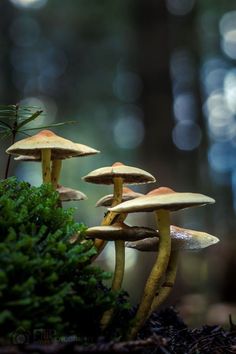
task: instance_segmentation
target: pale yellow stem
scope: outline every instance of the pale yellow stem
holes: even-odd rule
[[[124,275],[125,265],[125,241],[121,240],[116,240],[115,243],[115,267],[112,285],[112,291],[117,291],[121,289],[123,279]]]
[[[170,232],[170,226],[169,211],[163,209],[156,211],[156,215],[158,223],[159,231],[159,246],[155,263],[147,280],[144,290],[142,298],[135,317],[134,321],[134,325],[128,337],[130,339],[135,338],[138,332],[141,328],[145,322],[149,314],[153,300],[158,289],[160,285],[162,279],[165,274],[168,265],[170,254],[171,245]]]
[[[171,251],[168,267],[167,268],[165,280],[160,289],[159,292],[157,292],[152,304],[151,309],[149,313],[149,315],[159,307],[167,298],[171,292],[175,282],[177,270],[178,260],[179,251],[175,250],[177,251]]]
[[[115,176],[114,181],[113,198],[112,207],[117,205],[117,204],[121,203],[122,199],[123,186],[123,182],[122,178],[116,177]],[[112,212],[108,211],[110,212],[107,212],[102,221],[101,224],[103,226],[111,225],[119,215],[119,214]],[[107,242],[107,241],[99,239],[95,239],[94,244],[97,250],[97,253],[95,257],[97,258],[104,248]],[[123,222],[125,219],[127,214],[122,214],[123,216]],[[95,259],[94,257],[93,260]]]
[[[45,148],[47,149],[42,149],[41,152],[42,171],[43,184],[44,183],[50,183],[51,181],[51,165],[50,167],[51,161],[51,149]]]
[[[125,242],[121,240],[117,240],[115,243],[115,267],[112,284],[111,291],[119,291],[121,287],[123,279],[125,266]],[[114,195],[113,200],[112,207],[117,205],[122,202],[123,182],[122,178],[116,177],[114,179]],[[101,322],[101,327],[103,330],[106,328],[110,321],[114,311],[112,309],[105,312],[102,317]],[[106,225],[111,225],[106,222],[113,220],[119,214],[111,212],[109,212],[105,218]],[[126,216],[126,214],[123,214],[124,219]]]
[[[54,160],[52,161],[51,176],[51,182],[52,184],[54,189],[56,189],[58,184],[61,168],[62,164],[62,160]]]

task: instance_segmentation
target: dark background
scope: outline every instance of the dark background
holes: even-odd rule
[[[111,187],[91,185],[81,181],[81,177],[96,168],[112,164],[117,161],[145,169],[157,177],[156,186],[168,186],[178,191],[186,191],[203,193],[216,199],[216,205],[173,213],[172,223],[188,228],[203,230],[219,237],[221,242],[208,249],[198,252],[181,254],[177,283],[168,303],[175,304],[188,323],[194,325],[202,323],[228,323],[228,314],[232,314],[236,322],[236,284],[235,280],[236,258],[235,219],[236,197],[236,8],[235,1],[205,0],[121,0],[117,1],[101,0],[72,0],[68,1],[50,0],[1,0],[0,5],[0,104],[13,104],[17,103],[41,107],[45,113],[39,120],[40,125],[70,120],[78,120],[78,125],[54,129],[56,133],[73,140],[97,148],[102,153],[92,157],[64,161],[61,179],[63,185],[80,189],[88,195],[88,201],[68,204],[77,207],[76,219],[91,226],[99,223],[105,211],[94,207],[97,200],[103,195],[111,192]],[[143,285],[155,257],[127,250],[127,269],[124,286],[130,292],[132,302],[139,301]],[[13,162],[9,172],[38,186],[41,182],[40,167],[37,163],[20,163]],[[113,246],[109,245],[97,262],[106,269],[113,270]],[[154,215],[131,215],[127,220],[130,224],[154,226]],[[0,176],[3,177],[7,157],[4,151],[10,145],[10,141],[1,142],[1,165]],[[145,193],[153,187],[140,186],[134,189]]]

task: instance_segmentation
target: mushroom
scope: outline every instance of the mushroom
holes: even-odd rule
[[[52,182],[56,189],[61,168],[61,159],[72,157],[98,153],[98,151],[82,144],[78,144],[71,141],[63,138],[57,135],[49,130],[43,130],[35,135],[21,140],[15,143],[6,150],[7,154],[20,155],[29,155],[41,160],[42,164],[42,169],[43,183],[48,183]],[[51,173],[51,160],[53,160],[52,165],[52,176]]]
[[[170,226],[171,246],[171,250],[196,250],[200,249],[205,248],[219,242],[218,238],[210,234],[205,232],[188,229],[183,228],[172,225]],[[140,240],[136,240],[136,242],[127,242],[126,247],[135,249],[140,251],[151,252],[156,252],[159,242],[159,230],[155,230],[157,231],[156,237],[152,238],[147,238]]]
[[[122,196],[122,202],[134,199],[144,195],[144,194],[136,192],[131,189],[127,187],[123,187]],[[112,205],[113,199],[113,194],[109,194],[99,199],[96,204],[96,207],[109,207]]]
[[[60,173],[61,167],[61,160],[64,159],[69,158],[69,156],[62,156],[61,154],[60,159],[58,156],[55,160],[51,154],[52,165],[51,170],[51,182],[55,189],[56,184],[57,185]],[[22,155],[20,155],[14,158],[15,161],[36,162],[40,162],[41,161],[41,157],[40,155],[36,156]]]
[[[85,232],[86,237],[91,239],[98,238],[108,241],[114,241],[118,240],[129,241],[134,241],[141,240],[149,238],[156,238],[158,234],[156,230],[147,227],[129,226],[122,222],[118,222],[120,223],[115,223],[111,225],[103,226],[97,226],[88,228]]]
[[[152,303],[150,314],[151,313],[156,310],[166,299],[169,295],[172,289],[175,282],[177,267],[178,257],[179,251],[184,250],[197,250],[208,247],[219,242],[218,238],[208,233],[199,231],[182,228],[172,225],[170,226],[171,242],[171,253],[165,276],[165,280],[160,289],[159,293],[155,297]],[[159,238],[155,237],[156,238],[147,238],[140,240],[136,242],[127,242],[125,247],[136,249],[142,251],[155,252],[158,246]]]
[[[56,189],[56,190],[59,194],[59,196],[60,200],[64,202],[69,201],[73,201],[86,200],[87,198],[87,196],[83,193],[80,191],[70,188],[64,186],[58,185]]]
[[[122,194],[123,184],[141,184],[155,182],[155,178],[149,173],[143,170],[138,168],[125,165],[119,162],[115,162],[112,166],[99,168],[91,172],[82,179],[87,182],[99,184],[112,184],[114,185],[112,206],[118,205],[122,200]],[[115,269],[112,286],[112,290],[116,291],[120,289],[122,283],[124,271],[125,256],[124,251],[125,253],[124,241],[115,241],[116,256],[116,260],[120,259],[116,262]],[[102,222],[102,225],[109,225],[113,223],[117,213],[107,213]],[[95,240],[95,245],[98,250],[103,248],[105,243],[104,240]],[[124,215],[121,219],[122,222],[125,218]]]
[[[168,265],[171,249],[170,226],[170,212],[186,208],[197,206],[202,206],[211,203],[215,203],[214,199],[201,194],[193,193],[178,193],[167,187],[160,187],[150,192],[145,196],[128,201],[114,207],[107,209],[113,212],[122,213],[128,213],[149,211],[154,211],[155,213],[159,229],[159,247],[157,251],[157,257],[144,289],[143,295],[136,315],[135,324],[130,333],[130,338],[135,337],[137,333],[147,319],[153,300],[158,289],[162,278],[166,271]]]
[[[91,172],[83,178],[86,182],[101,184],[105,184],[109,185],[112,184],[114,185],[112,206],[115,206],[122,202],[122,198],[123,184],[139,184],[150,183],[155,182],[155,178],[149,173],[143,170],[138,168],[125,165],[119,162],[115,162],[112,166],[99,168]],[[121,287],[122,283],[124,274],[125,262],[125,245],[123,240],[117,240],[115,243],[115,267],[112,284],[112,291],[118,291]],[[102,225],[108,225],[112,224],[117,216],[118,213],[108,212],[102,221]],[[112,315],[112,311],[108,313],[105,313],[103,318],[101,322],[104,329],[107,325]],[[106,244],[104,240],[96,239],[95,244],[99,254]],[[124,213],[118,220],[123,222],[126,216]]]

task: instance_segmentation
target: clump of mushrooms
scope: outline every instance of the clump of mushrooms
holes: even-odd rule
[[[182,209],[215,203],[214,199],[199,193],[178,193],[167,187],[160,187],[144,195],[133,191],[123,185],[131,184],[155,183],[155,177],[142,169],[125,165],[118,162],[111,166],[99,168],[91,172],[83,178],[84,181],[99,184],[113,185],[113,193],[102,198],[95,205],[108,207],[108,211],[105,215],[100,226],[90,227],[85,231],[85,237],[93,240],[98,256],[108,241],[115,241],[115,267],[111,289],[117,292],[121,287],[125,269],[125,246],[143,251],[157,252],[157,257],[146,283],[140,303],[128,338],[134,338],[148,317],[168,296],[175,281],[179,250],[185,250],[200,249],[216,243],[220,240],[214,236],[203,232],[181,228],[170,224],[170,213]],[[42,175],[43,183],[52,183],[53,187],[59,192],[61,201],[88,199],[82,192],[61,186],[59,182],[62,160],[69,158],[95,154],[99,151],[82,144],[75,143],[63,138],[48,130],[44,130],[33,136],[19,141],[8,148],[6,152],[17,156],[14,160],[25,161],[42,161]],[[155,212],[158,230],[145,227],[128,226],[124,222],[128,213],[137,212]],[[105,329],[111,318],[113,311],[106,311],[101,320],[101,328]],[[69,242],[73,242],[77,239],[78,235],[74,235]]]
[[[199,250],[210,246],[215,244],[219,242],[218,238],[208,233],[194,230],[186,229],[172,225],[170,226],[171,246],[171,253],[170,258],[165,275],[165,278],[158,293],[156,295],[152,303],[150,313],[156,310],[166,299],[169,295],[174,284],[176,276],[179,251],[185,251]],[[157,229],[157,236],[152,238],[149,237],[144,239],[136,240],[131,241],[126,243],[126,247],[136,249],[140,251],[152,252],[156,252],[158,247],[159,239],[159,232]]]
[[[122,202],[123,196],[123,184],[139,184],[152,183],[156,181],[154,177],[149,173],[139,168],[125,165],[119,162],[116,162],[111,166],[100,168],[91,172],[83,178],[86,182],[101,184],[114,185],[112,201],[112,208]],[[125,269],[125,240],[116,239],[115,242],[115,267],[111,289],[118,292],[121,288]],[[126,213],[117,214],[116,212],[108,212],[105,216],[102,222],[102,226],[110,225],[118,221],[123,222],[126,217]],[[112,315],[112,311],[107,311],[104,315],[101,321],[101,327],[104,329],[109,322]],[[95,245],[99,254],[106,244],[106,241],[100,238],[96,238]]]
[[[100,168],[91,172],[83,178],[86,182],[99,184],[114,185],[112,203],[113,207],[117,205],[122,202],[123,188],[123,184],[141,184],[155,182],[155,178],[149,173],[141,169],[131,166],[127,166],[119,162],[115,162],[112,166]],[[115,245],[116,259],[115,268],[112,285],[112,290],[116,291],[120,289],[122,282],[124,274],[125,264],[125,245],[123,240],[116,240]],[[109,225],[114,223],[117,213],[112,212],[108,212],[102,221],[102,225]],[[96,239],[98,240],[95,244],[98,250],[104,247],[104,240]],[[120,219],[120,221],[124,221],[126,214],[122,213],[123,214]]]
[[[178,193],[167,187],[160,187],[150,192],[146,195],[142,197],[122,203],[110,209],[111,211],[121,213],[148,212],[155,212],[157,223],[159,230],[159,246],[157,250],[157,257],[151,272],[146,283],[141,301],[136,314],[135,323],[130,334],[130,338],[134,338],[148,317],[156,294],[159,290],[161,286],[161,282],[166,271],[170,261],[171,251],[170,222],[170,212],[186,208],[204,205],[214,203],[214,199],[201,194],[193,193]]]

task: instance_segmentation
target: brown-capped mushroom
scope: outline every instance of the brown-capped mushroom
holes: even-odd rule
[[[81,191],[70,188],[60,185],[58,185],[56,189],[56,190],[59,194],[59,197],[62,202],[71,201],[75,201],[86,200],[87,198],[87,196],[83,193]]]
[[[144,195],[144,194],[136,192],[131,189],[127,187],[123,187],[122,196],[122,202],[134,199]],[[113,194],[108,194],[110,195],[106,195],[98,200],[96,204],[96,207],[110,207],[112,206],[113,198]]]
[[[156,181],[154,177],[149,173],[143,170],[135,167],[125,165],[119,162],[115,162],[112,166],[104,167],[95,170],[91,172],[83,178],[86,182],[94,183],[99,184],[108,184],[114,185],[113,194],[113,200],[112,205],[113,207],[121,203],[122,199],[123,184],[140,184],[151,183]],[[124,274],[125,262],[125,248],[124,241],[118,239],[115,243],[115,267],[112,284],[112,291],[118,291],[121,287],[122,283]],[[108,212],[102,221],[102,225],[109,225],[113,223],[118,213]],[[104,315],[101,321],[102,328],[105,328],[109,322],[113,311],[107,311]],[[98,254],[103,249],[105,244],[104,240],[97,239],[95,242],[95,245],[98,250]],[[124,221],[126,215],[124,213],[120,220],[120,221]]]
[[[208,247],[220,241],[218,238],[208,233],[200,231],[178,227],[178,226],[171,225],[170,227],[171,245],[171,249],[176,251],[177,250],[197,250]],[[156,252],[159,242],[159,230],[155,230],[157,231],[156,237],[152,238],[147,238],[126,243],[126,247],[135,249],[140,251],[147,252]]]
[[[114,212],[123,213],[143,212],[148,211],[154,211],[156,216],[160,235],[159,239],[159,247],[157,251],[157,257],[144,289],[143,295],[135,319],[135,324],[130,333],[130,338],[134,338],[146,320],[150,312],[150,309],[156,293],[161,285],[161,281],[166,271],[169,261],[171,249],[170,226],[170,212],[190,207],[199,206],[215,202],[214,199],[198,193],[178,193],[167,187],[160,187],[150,192],[146,195],[142,197],[122,203],[109,209]]]
[[[147,227],[129,226],[122,222],[118,222],[120,223],[115,223],[111,225],[103,226],[96,226],[88,228],[85,232],[86,237],[92,239],[99,238],[108,241],[114,241],[118,240],[129,241],[135,241],[142,240],[148,238],[156,238],[158,234],[156,230]]]
[[[88,182],[98,184],[108,184],[114,185],[112,206],[118,205],[122,200],[123,184],[141,184],[155,182],[155,178],[149,173],[141,169],[134,167],[125,165],[119,162],[115,162],[112,166],[104,167],[94,170],[87,175],[82,179]],[[115,243],[116,249],[116,254],[121,261],[122,259],[122,264],[116,262],[112,288],[114,290],[120,289],[122,282],[124,270],[125,257],[124,250],[125,249],[123,241],[118,241]],[[109,225],[113,223],[117,213],[108,213],[102,221],[102,225]],[[104,247],[104,240],[98,241],[94,243],[98,251]],[[122,221],[124,221],[125,215]]]
[[[179,251],[186,250],[199,250],[210,246],[215,244],[219,242],[218,238],[208,233],[179,227],[171,225],[170,229],[171,239],[171,254],[165,276],[165,280],[162,285],[159,292],[155,297],[152,304],[150,313],[151,312],[155,311],[166,299],[169,295],[175,282],[177,267],[178,257]],[[136,249],[142,251],[155,252],[158,246],[159,238],[155,237],[156,238],[148,238],[140,240],[133,242],[127,242],[125,247]]]
[[[53,182],[54,187],[56,188],[61,167],[61,158],[72,157],[84,155],[89,155],[88,150],[91,149],[90,154],[98,153],[99,151],[93,149],[86,146],[86,151],[85,154],[82,149],[85,147],[85,145],[75,143],[67,139],[61,137],[49,130],[43,130],[35,135],[21,140],[15,143],[6,150],[7,154],[20,155],[26,155],[33,156],[40,159],[42,163],[42,167],[43,183],[48,183]],[[53,160],[52,165],[52,177],[51,174],[51,160]]]

